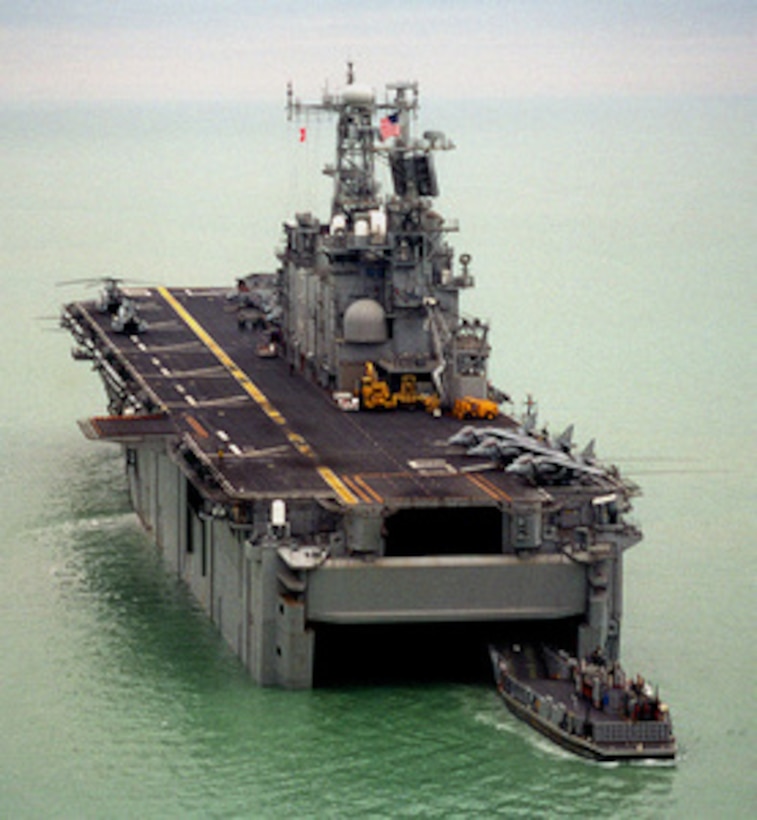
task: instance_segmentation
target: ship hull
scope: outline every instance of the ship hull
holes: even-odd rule
[[[130,501],[145,531],[156,545],[168,570],[184,583],[256,681],[291,688],[309,688],[317,683],[315,673],[322,632],[332,642],[362,626],[369,635],[374,627],[395,628],[398,640],[404,627],[433,627],[438,631],[458,634],[462,626],[477,636],[483,654],[488,641],[504,630],[518,631],[524,624],[552,636],[559,632],[568,643],[574,643],[576,629],[585,616],[586,576],[584,568],[560,555],[463,554],[476,546],[455,540],[454,532],[446,544],[435,543],[439,554],[377,556],[367,559],[360,554],[329,558],[297,575],[282,562],[276,541],[261,547],[250,543],[247,530],[226,518],[198,511],[199,500],[172,452],[162,441],[123,444]],[[371,533],[356,533],[354,547],[370,548]],[[458,514],[474,522],[480,509],[461,506]],[[258,500],[260,511],[268,510],[269,498]],[[313,515],[319,503],[310,499]],[[327,670],[330,681],[336,676]]]

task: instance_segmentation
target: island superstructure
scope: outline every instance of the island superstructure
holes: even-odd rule
[[[448,237],[457,228],[433,209],[438,190],[434,156],[452,143],[438,130],[413,134],[418,112],[418,85],[404,82],[389,85],[382,101],[372,89],[355,82],[351,70],[345,87],[308,106],[287,95],[291,117],[314,107],[336,118],[336,159],[326,170],[334,182],[331,213],[320,218],[303,211],[286,223],[278,270],[239,277],[236,288],[131,287],[109,280],[104,300],[66,304],[61,319],[76,341],[74,357],[91,361],[106,387],[107,413],[80,422],[87,437],[121,444],[132,505],[171,568],[187,585],[258,683],[308,689],[375,651],[385,665],[394,656],[385,650],[433,634],[438,644],[476,640],[484,656],[489,641],[535,634],[581,656],[599,647],[612,660],[620,654],[623,552],[642,536],[625,518],[637,487],[596,460],[592,446],[574,456],[570,430],[556,440],[537,430],[533,411],[520,420],[501,412],[503,394],[488,383],[488,325],[461,313],[460,292],[473,285],[470,255],[455,256]],[[378,165],[387,169],[392,191],[380,191]]]

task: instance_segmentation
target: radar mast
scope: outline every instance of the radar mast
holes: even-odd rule
[[[331,213],[327,225],[308,213],[297,214],[295,223],[286,224],[287,244],[281,256],[282,332],[291,364],[327,387],[353,391],[370,367],[395,391],[410,379],[435,395],[445,409],[462,396],[486,398],[487,392],[488,325],[477,320],[469,321],[460,316],[458,291],[473,284],[468,255],[461,256],[461,271],[455,272],[453,250],[447,242],[447,233],[458,229],[434,210],[432,200],[439,192],[432,154],[455,147],[441,131],[427,131],[417,138],[410,129],[419,107],[418,83],[403,81],[388,84],[383,102],[372,87],[356,82],[352,64],[348,64],[346,87],[337,93],[325,89],[320,102],[304,104],[294,97],[290,84],[286,92],[289,118],[312,111],[336,114],[336,160],[323,171],[334,179]],[[382,196],[376,173],[377,162],[386,162],[394,191]]]

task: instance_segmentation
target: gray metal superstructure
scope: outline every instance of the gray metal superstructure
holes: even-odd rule
[[[448,407],[461,395],[487,396],[486,369],[489,348],[485,323],[460,317],[459,291],[474,284],[468,269],[469,255],[461,256],[458,270],[446,236],[454,229],[432,207],[433,197],[439,194],[433,155],[452,146],[441,132],[426,132],[419,138],[412,136],[411,125],[418,108],[418,91],[416,83],[393,83],[386,102],[379,103],[371,88],[350,82],[340,95],[325,94],[321,103],[306,106],[289,98],[290,115],[309,109],[325,110],[336,115],[336,163],[324,170],[335,180],[330,218],[323,223],[307,212],[286,225],[286,242],[280,274],[282,329],[288,359],[329,389],[352,390],[369,360],[377,363],[390,382],[409,372],[416,374],[419,382],[433,388]],[[394,194],[381,196],[375,164],[385,162],[391,170]]]
[[[532,417],[521,428],[511,416],[466,421],[481,436],[462,437],[456,402],[489,399],[487,325],[460,315],[459,292],[472,284],[468,255],[456,261],[446,238],[452,228],[431,206],[437,190],[433,153],[451,145],[439,131],[413,138],[410,125],[417,108],[417,86],[405,82],[392,85],[385,102],[350,78],[343,92],[328,95],[316,106],[337,116],[337,144],[332,211],[324,221],[303,213],[287,224],[277,273],[244,276],[232,300],[222,288],[121,288],[135,321],[124,329],[93,301],[67,304],[62,321],[76,340],[75,357],[92,361],[106,388],[109,413],[81,423],[86,436],[123,446],[132,504],[173,570],[184,580],[258,683],[294,688],[310,687],[362,654],[392,662],[392,652],[378,653],[378,638],[392,648],[422,630],[449,645],[454,634],[485,648],[497,636],[536,631],[581,656],[599,646],[611,660],[620,654],[623,552],[642,536],[625,518],[635,487],[595,460],[592,446],[574,458],[569,434],[554,441],[536,435]],[[398,405],[412,406],[417,395],[422,409],[356,409],[367,371]],[[387,162],[394,191],[383,197],[376,181],[376,162]],[[495,431],[509,434],[509,447],[475,449]],[[291,115],[305,108],[288,95]]]

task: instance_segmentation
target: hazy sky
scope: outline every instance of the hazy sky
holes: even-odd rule
[[[354,59],[359,78],[378,86],[390,79],[419,79],[427,96],[563,96],[609,94],[754,94],[757,89],[757,2],[750,0],[393,0],[317,0],[270,0],[0,0],[0,100],[94,100],[245,99],[280,98],[288,78],[308,97],[320,90],[324,80],[342,86],[346,59]]]

